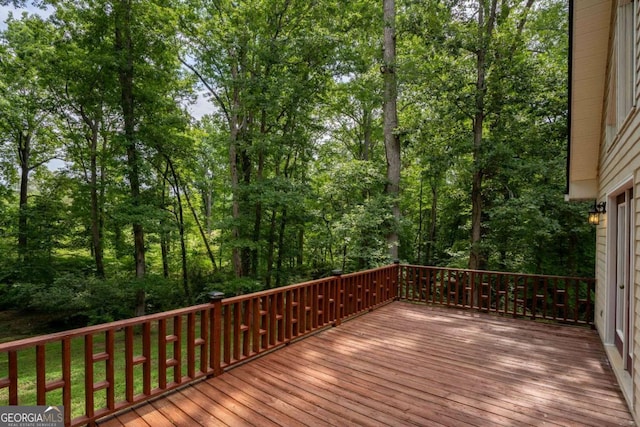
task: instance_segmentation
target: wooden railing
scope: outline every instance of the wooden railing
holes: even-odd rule
[[[395,264],[391,266],[345,275],[337,273],[327,278],[256,293],[224,299],[219,295],[212,295],[212,303],[90,327],[0,344],[0,405],[64,405],[65,426],[92,425],[98,419],[204,377],[219,375],[227,369],[305,336],[396,299],[461,308],[471,308],[506,315],[593,325],[593,297],[595,281],[591,279],[464,270]]]
[[[536,275],[470,270],[404,265],[400,267],[400,281],[399,298],[405,300],[461,308],[468,308],[517,317],[527,317],[533,319],[544,319],[576,324],[594,325],[594,307],[595,279],[587,278]]]
[[[393,265],[363,272],[343,275],[337,274],[328,278],[226,299],[214,294],[211,303],[127,320],[0,344],[0,405],[64,405],[64,418],[66,426],[93,425],[97,419],[141,402],[198,379],[221,374],[225,369],[324,328],[339,324],[346,319],[397,299],[399,265]],[[27,375],[29,364],[35,364],[35,373]]]

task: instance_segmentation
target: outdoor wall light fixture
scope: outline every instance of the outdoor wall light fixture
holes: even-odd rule
[[[600,214],[606,213],[606,202],[595,203],[595,201],[593,206],[590,210],[588,216],[588,220],[589,224],[594,225],[598,225],[600,220]]]

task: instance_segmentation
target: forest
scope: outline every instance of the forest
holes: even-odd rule
[[[147,0],[46,0],[37,2],[0,0],[10,11],[0,30],[0,310],[45,313],[63,327],[93,324],[201,302],[212,289],[230,296],[330,275],[332,270],[354,271],[394,262],[530,273],[594,276],[595,231],[586,221],[589,204],[565,202],[568,104],[568,2],[561,0]]]

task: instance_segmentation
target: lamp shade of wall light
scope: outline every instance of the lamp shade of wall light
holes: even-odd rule
[[[588,216],[588,223],[592,225],[598,225],[600,221],[600,215],[606,213],[606,202],[595,203],[595,201],[593,206],[590,210]]]

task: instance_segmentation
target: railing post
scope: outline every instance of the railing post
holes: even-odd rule
[[[211,321],[212,327],[210,338],[211,342],[210,343],[211,347],[210,352],[210,364],[213,371],[213,375],[217,376],[222,374],[221,361],[222,329],[221,325],[222,317],[222,300],[224,297],[224,292],[214,291],[209,293],[210,302],[213,306],[212,315],[213,317]],[[225,339],[229,339],[229,337],[225,337]]]
[[[395,258],[393,262],[395,266],[395,273],[392,277],[392,281],[395,277],[395,287],[392,282],[390,288],[394,292],[393,299],[398,302],[401,298],[401,273],[400,260]]]
[[[342,274],[342,270],[333,270],[332,274],[335,278],[336,283],[335,290],[336,288],[335,304],[335,308],[336,312],[335,316],[335,320],[333,324],[334,327],[340,325],[342,320],[342,312],[341,308],[343,304],[344,300],[343,295],[344,294],[343,283],[341,276]]]

